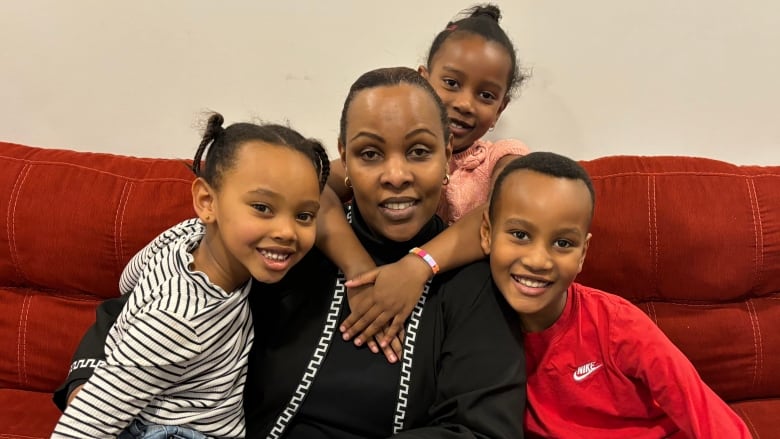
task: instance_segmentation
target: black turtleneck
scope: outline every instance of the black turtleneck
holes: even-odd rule
[[[351,210],[353,215],[352,226],[356,235],[367,251],[373,258],[377,265],[383,265],[395,262],[405,256],[411,248],[421,246],[432,239],[446,228],[445,223],[437,216],[435,216],[423,226],[419,232],[410,240],[403,242],[392,241],[372,231],[360,214],[358,209],[353,207]]]

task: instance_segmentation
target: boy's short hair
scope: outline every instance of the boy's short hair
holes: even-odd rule
[[[498,198],[503,184],[506,178],[515,172],[522,170],[529,170],[554,177],[581,181],[586,185],[591,197],[591,216],[589,220],[592,220],[595,203],[595,193],[592,182],[587,172],[579,163],[567,157],[550,152],[533,152],[523,156],[519,157],[513,160],[501,171],[497,177],[492,190],[489,202],[488,212],[491,222],[494,218],[496,201]]]

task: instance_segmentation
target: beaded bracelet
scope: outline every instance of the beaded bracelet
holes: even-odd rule
[[[432,271],[433,275],[436,275],[440,270],[439,266],[434,259],[429,253],[422,249],[418,247],[413,247],[409,252],[410,254],[414,254],[418,256],[429,265]]]

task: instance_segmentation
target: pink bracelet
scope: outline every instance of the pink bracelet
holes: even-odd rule
[[[440,268],[434,259],[429,253],[422,249],[418,247],[413,247],[409,252],[410,254],[414,254],[418,256],[429,265],[434,275],[436,275],[440,270]]]

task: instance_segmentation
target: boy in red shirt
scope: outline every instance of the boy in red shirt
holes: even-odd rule
[[[575,276],[581,271],[591,236],[589,229],[594,209],[594,190],[586,171],[573,160],[551,153],[535,152],[513,161],[498,175],[481,230],[482,248],[489,256],[494,281],[512,308],[519,313],[525,334],[528,408],[524,418],[528,437],[583,438],[751,438],[746,425],[701,379],[692,364],[643,312],[623,298],[574,283]]]

